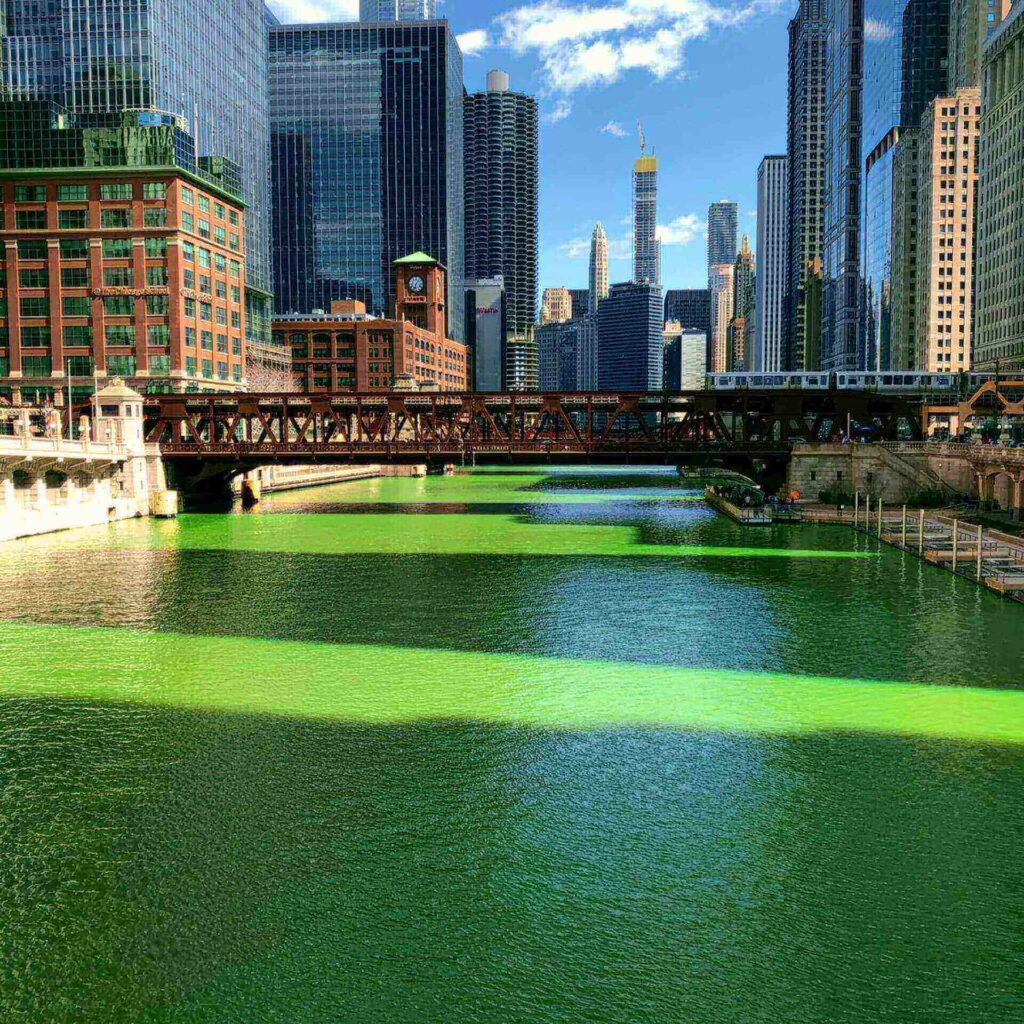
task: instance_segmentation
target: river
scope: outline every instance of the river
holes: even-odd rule
[[[841,526],[742,528],[718,518],[674,477],[656,471],[586,472],[561,469],[482,472],[448,478],[370,480],[270,496],[252,513],[189,514],[171,522],[142,521],[0,545],[0,1020],[5,1024],[340,1022],[525,1024],[1018,1022],[1024,1018],[1024,611],[1019,607]]]

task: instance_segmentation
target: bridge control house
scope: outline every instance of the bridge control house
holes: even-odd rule
[[[412,389],[464,390],[467,386],[467,347],[447,337],[447,311],[445,305],[445,271],[442,265],[425,253],[416,253],[395,261],[396,295],[394,319],[385,319],[367,313],[364,302],[353,300],[333,300],[329,312],[280,315],[274,321],[275,342],[290,349],[297,389],[312,392],[349,391],[382,391],[400,387]]]
[[[76,116],[49,102],[6,100],[0,108],[0,398],[28,403],[65,402],[70,386],[72,401],[85,401],[106,378],[121,377],[138,391],[236,391],[245,385],[245,236],[239,167],[224,158],[196,156],[195,143],[183,118],[151,110]]]

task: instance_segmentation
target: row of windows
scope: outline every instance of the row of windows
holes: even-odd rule
[[[13,187],[13,202],[42,203],[47,201],[47,186],[43,184],[20,184]],[[87,202],[90,198],[90,189],[94,187],[87,184],[57,184],[56,189],[56,198],[58,202]],[[134,199],[133,183],[127,183],[100,183],[99,188],[99,200],[104,201],[119,201]],[[142,199],[165,199],[167,194],[167,185],[163,182],[144,182],[142,186]],[[0,200],[3,200],[3,190],[0,186]]]
[[[211,201],[209,197],[201,193],[197,196],[191,188],[183,185],[181,189],[181,200],[184,205],[195,206],[202,212],[211,212]],[[226,216],[230,224],[235,225],[239,224],[239,215],[237,210],[233,209],[227,210],[222,203],[213,200],[212,207],[214,215],[219,219],[224,220]]]
[[[201,360],[201,374],[197,367],[197,358],[186,356],[186,373],[190,376],[201,376],[208,379],[214,379],[213,360]],[[231,368],[229,377],[228,363],[221,361],[217,361],[216,379],[224,381],[230,379],[239,383],[242,379],[242,372],[241,367],[237,365]]]
[[[57,228],[63,230],[81,230],[94,226],[90,223],[89,210],[85,208],[57,210]],[[133,227],[131,208],[115,207],[100,211],[100,228],[125,229]],[[20,210],[15,212],[15,228],[19,230],[42,230],[49,227],[47,210]],[[167,223],[167,210],[163,207],[144,208],[143,215],[143,227],[165,227]],[[236,250],[238,241],[237,236],[233,235]]]

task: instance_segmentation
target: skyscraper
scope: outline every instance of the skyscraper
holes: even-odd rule
[[[571,295],[568,289],[562,286],[544,288],[541,315],[541,323],[560,322],[572,319],[573,313],[573,307]]]
[[[858,364],[858,316],[860,291],[861,131],[861,106],[864,17],[863,0],[837,0],[826,4],[827,27],[824,110],[825,142],[823,191],[824,201],[822,236],[823,310],[822,341],[822,368],[828,370],[855,370]]]
[[[757,177],[757,277],[756,322],[753,369],[758,372],[780,372],[785,368],[785,305],[787,276],[788,210],[788,161],[785,155],[765,156],[759,167]]]
[[[1016,373],[1024,369],[1024,262],[1021,258],[1021,240],[1024,236],[1024,190],[1020,171],[1024,164],[1024,134],[1020,131],[1024,116],[1024,81],[1020,74],[1020,57],[1024,43],[1024,4],[1017,3],[986,43],[983,64],[983,98],[979,153],[982,175],[978,198],[974,359],[976,368]]]
[[[634,164],[634,280],[638,283],[660,284],[661,261],[660,254],[660,243],[657,238],[657,189],[658,167],[657,158],[650,156],[640,156]]]
[[[538,369],[538,388],[543,391],[575,391],[580,389],[580,368],[582,361],[580,349],[582,332],[580,320],[569,320],[561,322],[553,322],[537,327],[536,334]]]
[[[12,97],[50,100],[73,114],[114,113],[127,109],[159,110],[185,118],[199,153],[219,153],[239,165],[246,208],[246,291],[247,333],[252,350],[269,341],[271,275],[270,270],[270,191],[267,79],[267,40],[264,0],[222,0],[214,4],[199,4],[192,0],[160,0],[159,5],[141,0],[56,0],[43,4],[30,0],[6,0],[6,27],[0,21],[0,72],[3,85]]]
[[[733,201],[721,200],[711,204],[708,214],[708,240],[707,247],[709,279],[710,280],[712,266],[716,264],[733,264],[738,251],[738,205]]]
[[[422,251],[446,266],[448,329],[451,338],[463,341],[464,294],[463,89],[461,52],[446,22],[370,25],[354,23],[270,27],[270,107],[273,156],[274,222],[274,258],[279,310],[304,312],[329,306],[333,299],[359,299],[374,313],[389,313],[394,299],[393,261],[410,252]]]
[[[799,371],[816,368],[820,352],[815,345],[816,356],[812,358],[808,338],[820,338],[821,323],[807,323],[806,296],[809,268],[821,254],[825,126],[824,117],[826,19],[825,0],[801,0],[798,12],[789,25],[789,59],[787,149],[789,177],[788,192],[788,243],[786,281],[786,312],[784,369]]]
[[[952,93],[961,88],[981,85],[981,79],[984,44],[1009,12],[1011,7],[1011,0],[951,0],[949,8],[949,29],[948,92]]]
[[[861,258],[862,262],[864,339],[859,363],[869,370],[891,368],[893,265],[893,151],[903,127],[917,127],[926,105],[946,88],[949,0],[865,0],[863,119],[861,158],[864,171]]]
[[[712,264],[710,269],[709,280],[711,323],[708,364],[712,373],[726,372],[727,367],[728,329],[733,316],[734,286],[734,262]]]
[[[484,279],[466,279],[465,286],[466,305],[465,316],[467,353],[471,370],[470,384],[479,392],[498,392],[504,389],[504,379],[507,337],[506,316],[506,302],[503,280],[499,277]]]
[[[571,304],[571,318],[577,320],[588,314],[590,306],[590,296],[589,289],[569,289]]]
[[[658,390],[662,387],[663,365],[663,342],[662,297],[660,285],[631,282],[613,285],[598,311],[598,377],[600,390]]]
[[[749,247],[749,237],[744,233],[739,251],[734,262],[732,311],[727,336],[726,371],[736,371],[753,370],[753,346],[757,292],[757,274],[754,254]],[[748,334],[752,345],[748,348],[747,344]]]
[[[710,335],[711,325],[711,299],[709,289],[672,289],[665,292],[664,319],[666,323],[672,321],[678,322],[683,330],[698,330]]]
[[[465,197],[465,270],[467,277],[480,278],[501,275],[505,283],[509,333],[514,335],[529,330],[537,321],[538,261],[538,110],[535,98],[509,89],[509,76],[502,71],[489,72],[487,91],[470,94],[465,99],[464,150]]]
[[[436,19],[437,15],[437,0],[360,0],[360,22],[389,21],[410,21]]]
[[[600,222],[595,226],[591,242],[589,270],[589,312],[596,312],[600,302],[608,294],[609,286],[608,251],[608,239]]]

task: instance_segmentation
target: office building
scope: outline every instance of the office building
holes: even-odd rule
[[[759,167],[757,177],[757,284],[753,369],[758,372],[779,372],[785,369],[787,351],[785,338],[788,255],[788,161],[785,155],[765,156]]]
[[[711,324],[708,359],[710,372],[717,373],[725,372],[727,368],[728,338],[728,330],[733,317],[734,285],[734,262],[712,264],[709,281]]]
[[[707,347],[708,341],[707,332],[682,328],[678,322],[670,322],[665,325],[664,334],[664,389],[670,391],[691,391],[702,390],[705,386],[707,370]]]
[[[600,390],[630,390],[643,391],[660,389],[662,385],[663,363],[663,301],[660,286],[648,283],[629,282],[613,285],[598,311],[598,380]]]
[[[681,346],[682,326],[676,321],[664,322],[662,335],[663,339],[663,388],[668,391],[676,391],[681,390],[682,371],[681,356]]]
[[[490,278],[500,275],[505,283],[508,333],[517,334],[530,330],[537,321],[538,281],[538,106],[534,97],[510,90],[509,75],[500,71],[489,72],[486,91],[470,94],[465,98],[464,123],[465,229],[465,276],[472,278]]]
[[[948,89],[950,93],[965,87],[980,86],[981,80],[984,44],[1011,10],[1011,0],[951,0],[949,8],[949,20]]]
[[[541,324],[564,321],[571,319],[573,314],[573,306],[571,294],[567,288],[563,286],[544,288],[542,301],[541,316]]]
[[[579,326],[578,361],[578,386],[580,390],[589,391],[598,389],[599,380],[599,319],[597,313],[591,313],[576,321]]]
[[[783,369],[801,371],[819,368],[820,344],[811,346],[811,338],[820,338],[821,324],[807,322],[807,276],[810,268],[821,253],[822,233],[825,124],[824,120],[826,21],[826,0],[800,0],[798,12],[789,25],[789,60],[787,129],[788,185],[786,299]]]
[[[1024,261],[1021,257],[1021,241],[1024,236],[1024,88],[1021,70],[1024,51],[1024,4],[1018,3],[987,41],[984,51],[979,161],[981,175],[978,200],[974,358],[976,368],[1018,374],[1024,369]]]
[[[634,279],[637,283],[660,284],[661,270],[661,258],[660,243],[657,238],[657,195],[658,161],[654,156],[640,156],[634,163]]]
[[[859,362],[867,370],[888,369],[892,367],[893,217],[893,151],[904,128],[918,126],[927,103],[946,90],[947,75],[949,0],[865,0],[865,20],[862,153],[863,179],[862,257],[864,336]]]
[[[6,21],[0,23],[0,74],[8,97],[47,100],[59,105],[72,117],[145,109],[172,114],[187,123],[198,153],[221,155],[238,166],[246,212],[246,325],[250,357],[274,359],[281,355],[265,351],[270,343],[271,282],[270,253],[270,176],[267,81],[267,32],[264,0],[222,0],[214,4],[199,4],[191,0],[163,0],[159,3],[112,3],[105,0],[5,0]]]
[[[195,143],[182,119],[149,111],[69,115],[47,100],[0,100],[0,228],[5,236],[0,262],[0,396],[27,403],[78,403],[93,393],[95,378],[119,376],[140,392],[237,390],[246,383],[245,226],[240,168],[222,158],[195,158]]]
[[[360,0],[360,11],[359,20],[363,22],[404,21],[428,20],[437,18],[437,0]]]
[[[592,235],[589,265],[588,311],[592,313],[596,312],[600,302],[608,294],[609,284],[609,265],[608,240],[600,221],[595,227]]]
[[[447,268],[449,335],[458,342],[464,339],[464,257],[463,124],[464,96],[461,53],[446,21],[406,23],[269,26],[271,143],[273,152],[274,260],[278,311],[303,312],[329,308],[333,300],[357,299],[374,315],[388,315],[395,301],[392,263],[407,252],[427,251]]]
[[[727,332],[726,367],[728,371],[742,371],[753,368],[753,346],[756,311],[757,279],[755,257],[749,246],[749,237],[744,233],[740,249],[734,262],[732,315]],[[749,333],[751,345],[746,344]]]
[[[917,127],[903,128],[893,151],[893,211],[892,234],[893,257],[892,298],[892,332],[890,358],[890,368],[894,370],[918,370],[917,316],[918,224],[918,196],[921,143],[921,129]]]
[[[359,300],[333,300],[329,313],[278,315],[273,326],[279,342],[290,347],[293,369],[302,392],[357,391],[385,391],[404,386],[414,389],[465,390],[467,382],[467,352],[465,346],[446,337],[446,287],[444,269],[426,254],[416,253],[397,261],[394,268],[396,301],[394,318],[382,318],[367,312],[365,305]]]
[[[700,289],[672,289],[665,292],[664,319],[666,323],[672,321],[678,322],[683,330],[698,330],[710,335],[711,325],[711,316],[710,293],[707,288]]]
[[[579,319],[588,314],[590,304],[589,289],[569,289],[569,293],[571,302],[571,319]]]
[[[711,277],[711,267],[717,264],[732,264],[736,258],[738,247],[738,205],[733,201],[721,200],[711,204],[708,213],[708,230],[707,255],[709,282]]]
[[[466,306],[465,316],[467,353],[469,361],[469,381],[477,392],[499,392],[504,390],[504,371],[506,355],[507,328],[504,283],[499,275],[493,278],[467,279],[465,284]]]
[[[568,320],[561,322],[553,322],[539,326],[536,330],[538,369],[538,389],[544,392],[562,392],[579,390],[579,367],[581,362],[580,343],[580,320]]]
[[[858,326],[860,283],[861,137],[861,106],[864,15],[863,0],[840,0],[826,5],[825,88],[823,120],[825,124],[822,238],[823,295],[822,368],[828,370],[856,370],[859,363]]]

